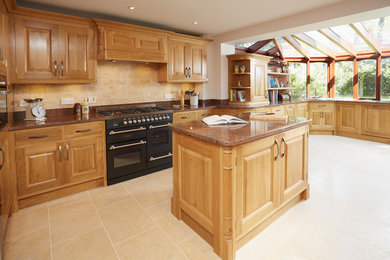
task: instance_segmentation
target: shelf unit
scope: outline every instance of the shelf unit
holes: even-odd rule
[[[276,64],[271,61],[268,65],[268,78],[267,82],[268,88],[268,93],[270,98],[270,102],[277,102],[278,97],[279,93],[287,93],[289,94],[290,89],[292,89],[289,84],[290,84],[290,76],[293,74],[288,73],[288,69],[287,65],[285,64],[283,69],[287,69],[287,71],[282,72],[280,71],[274,71],[277,70],[281,70],[281,66],[278,64]],[[279,86],[277,87],[271,87],[271,76],[273,79],[273,84],[277,84]]]
[[[267,85],[268,83],[268,63],[272,57],[255,54],[244,53],[240,54],[227,55],[228,61],[228,73],[229,77],[228,81],[229,93],[229,104],[245,107],[260,105],[265,104],[269,104]],[[234,73],[234,69],[236,65],[240,67],[245,66],[245,72]]]

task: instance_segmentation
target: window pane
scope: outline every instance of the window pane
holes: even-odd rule
[[[292,88],[290,91],[291,98],[294,100],[306,98],[306,82],[307,78],[306,63],[289,63],[289,73],[291,73],[290,80],[290,87]]]
[[[255,43],[257,42],[248,42],[250,43],[237,44],[237,46],[244,47],[244,48],[248,48],[254,44]]]
[[[309,31],[310,32],[305,32],[307,35],[317,42],[322,44],[323,45],[327,48],[335,53],[340,54],[346,54],[345,50],[344,50],[340,47],[331,41],[326,37],[324,35],[317,31]]]
[[[358,93],[360,98],[375,98],[376,96],[376,60],[361,60],[358,64],[358,76],[359,88]]]
[[[351,61],[345,61],[341,62],[336,62],[335,67],[335,97],[340,98],[353,98],[353,62]]]
[[[386,58],[388,59],[382,59],[381,76],[381,99],[390,100],[390,58]]]
[[[340,37],[355,48],[358,51],[370,51],[372,50],[358,34],[348,25],[340,25],[342,26],[331,27],[330,29],[332,30]]]
[[[315,95],[318,97],[327,97],[327,65],[328,64],[320,62],[322,63],[311,63],[310,66],[310,96],[314,97]]]
[[[279,37],[281,38],[276,38],[276,40],[278,43],[280,48],[281,48],[283,53],[285,57],[304,57],[294,48],[286,41],[283,38]]]
[[[390,16],[386,17],[378,18],[375,19],[362,22],[365,28],[372,32],[376,38],[380,43],[383,49],[386,48],[390,48]]]
[[[326,57],[326,55],[319,51],[318,51],[315,49],[311,47],[305,43],[296,38],[295,38],[300,45],[305,49],[306,49],[310,57]]]
[[[265,52],[275,47],[274,43],[275,42],[271,41],[270,42],[266,44],[266,45],[261,48],[260,47],[260,51],[265,51]]]

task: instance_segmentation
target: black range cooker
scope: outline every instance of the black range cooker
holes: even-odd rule
[[[106,122],[107,180],[109,185],[134,178],[167,168],[172,167],[172,134],[169,125],[172,121],[172,110],[154,105],[146,105],[148,106],[135,107],[129,106],[117,108],[106,108],[98,110],[99,113],[107,117]]]

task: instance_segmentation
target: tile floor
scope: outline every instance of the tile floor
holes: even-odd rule
[[[99,188],[21,210],[10,219],[9,231],[5,245],[5,259],[183,259],[219,259],[213,252],[211,247],[189,228],[170,214],[170,198],[172,194],[172,171],[170,169],[108,187]],[[390,145],[332,136],[311,136],[309,159],[311,198],[298,204],[266,229],[237,252],[236,259],[240,260],[255,259],[322,259],[363,260],[390,259],[390,156]]]

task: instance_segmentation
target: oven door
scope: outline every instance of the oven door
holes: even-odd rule
[[[107,175],[108,179],[111,179],[132,174],[146,169],[146,140],[140,139],[126,142],[111,144],[107,145]]]
[[[167,124],[156,124],[149,126],[147,138],[148,144],[147,142],[148,165],[152,167],[155,166],[172,162],[172,134],[171,130]]]
[[[133,140],[146,138],[147,127],[140,127],[130,127],[122,129],[108,130],[106,131],[107,141],[108,144],[122,142],[128,140]]]

